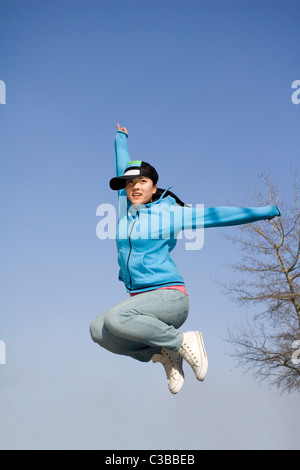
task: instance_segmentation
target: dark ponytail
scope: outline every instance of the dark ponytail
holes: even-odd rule
[[[157,188],[157,190],[155,194],[153,195],[152,200],[153,201],[155,201],[158,200],[164,193],[164,197],[170,196],[174,198],[177,204],[181,206],[187,206],[184,202],[179,199],[174,193],[168,190],[166,192],[166,190],[161,188]]]

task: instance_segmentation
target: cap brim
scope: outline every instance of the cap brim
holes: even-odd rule
[[[113,190],[117,190],[124,189],[126,185],[126,180],[128,179],[132,179],[133,177],[132,175],[129,175],[125,176],[115,177],[110,180],[110,188]]]

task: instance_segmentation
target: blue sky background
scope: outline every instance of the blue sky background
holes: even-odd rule
[[[261,169],[268,172],[287,198],[291,197],[290,161],[296,167],[299,163],[300,133],[300,107],[291,103],[292,81],[300,79],[300,2],[292,0],[171,0],[0,0],[0,79],[6,83],[6,105],[0,105],[0,166],[1,254],[0,339],[6,343],[7,363],[0,366],[0,449],[299,449],[299,394],[283,395],[237,370],[224,339],[229,328],[239,325],[242,318],[252,312],[231,304],[214,281],[227,279],[232,274],[224,265],[238,260],[241,252],[222,236],[237,229],[214,229],[206,232],[202,251],[186,251],[182,240],[173,256],[185,280],[190,299],[190,314],[184,330],[199,329],[203,332],[209,356],[209,374],[202,385],[186,367],[186,384],[178,396],[169,394],[163,369],[160,365],[144,364],[108,353],[93,343],[89,335],[89,324],[95,316],[128,296],[117,278],[118,270],[114,240],[100,241],[96,235],[96,208],[103,203],[116,204],[116,196],[107,185],[114,172],[113,144],[117,123],[130,129],[129,146],[131,157],[151,162],[159,170],[161,187],[173,186],[173,190],[188,203],[209,206],[242,204]]]

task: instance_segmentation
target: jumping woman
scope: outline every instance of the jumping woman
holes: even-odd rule
[[[119,279],[123,282],[130,297],[94,319],[90,327],[92,339],[102,347],[114,353],[131,357],[142,362],[161,362],[166,370],[169,390],[174,394],[179,392],[184,382],[183,359],[191,366],[198,380],[203,381],[207,375],[208,361],[201,332],[195,331],[183,332],[179,330],[187,318],[189,310],[189,301],[184,281],[170,255],[176,244],[178,235],[182,230],[236,225],[249,223],[280,216],[280,210],[274,206],[247,208],[221,207],[211,208],[194,208],[187,206],[171,192],[157,188],[158,174],[154,167],[143,161],[130,161],[127,144],[128,134],[127,129],[118,125],[115,143],[115,156],[116,176],[110,180],[110,189],[118,191],[120,210],[116,238],[119,268]]]

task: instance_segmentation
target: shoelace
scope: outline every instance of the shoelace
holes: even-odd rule
[[[190,359],[192,359],[194,365],[197,366],[198,366],[199,362],[197,359],[197,358],[191,349],[188,345],[187,343],[183,343],[182,346],[181,346],[185,354],[189,356]],[[185,358],[186,360],[186,357]]]
[[[176,374],[176,376],[179,372],[178,373],[179,367],[179,358],[178,356],[177,363],[178,364],[175,364],[172,358],[165,349],[162,349],[161,353],[162,355],[161,363],[163,364],[168,380],[170,376]]]

